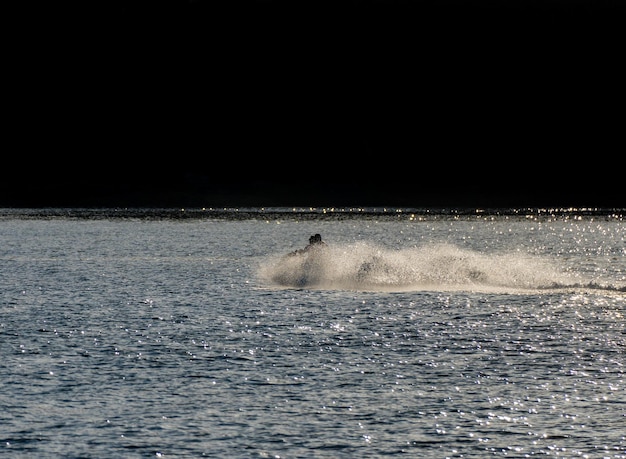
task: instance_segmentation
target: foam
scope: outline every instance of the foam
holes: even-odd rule
[[[550,259],[517,252],[486,254],[445,243],[427,244],[422,246],[400,249],[388,249],[367,241],[348,244],[332,245],[307,253],[270,256],[259,265],[258,274],[263,283],[276,287],[377,291],[462,290],[493,292],[509,292],[574,289],[606,289],[619,291],[623,288],[602,285],[565,271]]]

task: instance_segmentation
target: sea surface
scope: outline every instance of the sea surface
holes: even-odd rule
[[[477,210],[337,209],[0,209],[0,458],[148,458],[152,457],[273,458],[421,458],[544,457],[626,458],[626,222],[623,210],[539,209]],[[326,243],[322,249],[296,254],[318,232]]]

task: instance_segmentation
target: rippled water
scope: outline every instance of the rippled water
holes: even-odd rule
[[[626,457],[626,327],[626,222],[615,217],[551,218],[392,218],[350,215],[335,219],[256,215],[236,218],[107,218],[106,213],[96,219],[11,216],[0,221],[0,457],[392,457]],[[289,257],[315,233],[321,233],[328,245],[323,254]]]

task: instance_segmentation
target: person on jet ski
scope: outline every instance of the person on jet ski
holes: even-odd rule
[[[300,249],[293,252],[289,255],[301,254],[306,253],[313,249],[324,247],[326,244],[322,239],[320,234],[315,234],[310,236],[308,245],[304,249]]]
[[[308,251],[308,250],[326,245],[326,244],[322,239],[320,234],[314,234],[316,235],[312,235],[309,239],[309,244],[305,247],[304,251]]]

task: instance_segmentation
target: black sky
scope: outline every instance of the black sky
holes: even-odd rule
[[[484,1],[440,0],[410,1],[197,1],[138,0],[68,5],[51,4],[19,13],[27,28],[16,40],[20,43],[13,72],[18,100],[10,127],[20,141],[7,158],[0,190],[0,206],[200,206],[245,205],[360,206],[558,206],[625,207],[619,156],[623,154],[623,14],[618,1]]]

